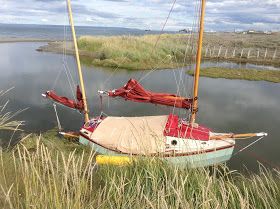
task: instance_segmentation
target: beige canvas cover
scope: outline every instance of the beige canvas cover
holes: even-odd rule
[[[134,117],[109,117],[105,118],[93,133],[90,137],[92,140],[104,147],[118,151],[130,154],[151,154],[160,152],[164,151],[165,145],[165,138],[163,134],[164,130],[168,118],[167,114],[163,116],[156,116]]]

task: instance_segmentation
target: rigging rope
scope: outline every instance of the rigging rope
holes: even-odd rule
[[[260,138],[250,144],[245,147],[241,148],[242,147],[236,144],[235,145],[236,147],[240,147],[241,149],[235,153],[234,152],[233,157],[237,156],[239,154],[244,151],[245,154],[251,157],[256,159],[257,160],[261,163],[269,165],[270,167],[276,169],[280,170],[280,166],[279,165],[274,163],[251,151],[248,151],[247,148],[248,148],[262,139],[264,137],[260,137]]]
[[[67,61],[67,32],[66,19],[68,19],[68,15],[65,15],[65,21],[63,27],[63,38],[62,45],[63,43],[62,52],[62,66],[63,66],[57,75],[52,86],[52,90],[55,90],[57,84],[62,74],[62,70],[66,74],[67,80],[70,87],[71,92],[74,99],[76,100],[75,92],[74,90],[76,86],[75,82],[69,67]],[[56,106],[56,104],[54,101],[53,105],[57,122],[58,130],[61,131],[62,129],[61,123],[59,118],[58,113]],[[67,3],[65,6],[65,14],[67,14]],[[76,73],[76,80],[77,78],[77,71]],[[76,111],[80,113],[80,112],[76,110]]]
[[[254,141],[248,145],[241,149],[232,155],[234,156],[241,152],[245,150],[259,141],[265,137],[263,136],[258,139]]]
[[[59,119],[56,107],[56,105],[54,102],[53,105],[56,117],[57,121],[58,129],[60,131],[62,131],[62,127]]]
[[[154,46],[153,49],[151,56],[154,54],[155,50],[156,47],[159,41],[164,30],[169,19],[172,12],[177,1],[178,0],[173,0],[173,2],[168,14],[162,27],[160,34],[158,36]],[[151,72],[149,72],[145,75],[143,75],[144,71],[143,70],[140,77],[140,81],[139,82],[145,78],[156,70],[159,68],[154,68],[152,67],[150,71]],[[166,55],[165,59],[167,57]],[[165,60],[164,58],[163,60]]]

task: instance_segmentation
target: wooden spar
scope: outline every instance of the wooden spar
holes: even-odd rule
[[[74,23],[72,15],[71,0],[67,0],[67,4],[68,10],[69,20],[71,27],[73,40],[74,44],[75,54],[78,71],[81,88],[82,95],[82,99],[84,104],[84,117],[85,115],[84,121],[87,122],[89,121],[88,107],[86,97],[85,89],[83,79],[83,75],[82,73],[80,61],[78,47],[76,38],[76,34],[75,30]]]
[[[195,122],[197,110],[198,110],[198,90],[199,78],[201,61],[202,47],[203,42],[204,24],[205,9],[206,5],[206,0],[201,0],[201,7],[200,24],[199,35],[198,44],[198,48],[196,58],[196,67],[195,72],[194,85],[193,98],[194,98],[192,106],[192,110],[191,121],[189,121],[193,124]]]
[[[238,134],[225,134],[213,135],[208,138],[211,140],[222,140],[231,138],[234,139],[246,139],[257,136],[267,136],[267,133],[262,132],[260,133],[254,133]]]
[[[59,134],[60,134],[65,138],[71,139],[72,138],[78,139],[79,137],[79,133],[71,132],[59,132]]]

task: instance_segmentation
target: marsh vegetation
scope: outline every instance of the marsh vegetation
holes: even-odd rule
[[[0,207],[5,208],[131,208],[280,208],[280,172],[275,170],[270,171],[261,166],[258,174],[243,175],[235,171],[230,171],[224,164],[210,168],[188,169],[177,168],[155,159],[142,159],[130,165],[118,167],[114,166],[96,166],[95,161],[95,153],[85,147],[57,138],[53,131],[40,136],[33,135],[10,150],[0,152],[0,187]]]

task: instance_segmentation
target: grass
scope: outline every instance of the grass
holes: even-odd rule
[[[25,110],[21,110],[14,113],[5,111],[9,101],[4,101],[6,102],[1,101],[0,108],[0,131],[14,131],[19,130],[19,128],[22,124],[23,126],[23,121],[21,121],[13,120],[13,118],[23,111]],[[14,88],[10,88],[10,89],[3,91],[5,90],[0,90],[0,98],[2,101],[2,99],[9,91],[13,89]]]
[[[258,81],[262,81],[260,80],[267,81],[276,83],[280,83],[280,71],[274,70],[266,70],[246,69],[233,69],[227,68],[211,67],[209,68],[205,68],[200,70],[200,76],[215,78],[237,79],[243,80]],[[194,72],[195,71],[188,71],[187,73],[193,76]]]
[[[190,35],[176,34],[178,35],[163,34],[157,43],[158,35],[130,36],[115,36],[107,37],[99,36],[95,37],[91,36],[81,36],[78,41],[79,48],[87,64],[91,64],[99,66],[115,68],[116,67],[131,70],[141,70],[150,69],[155,67],[160,68],[175,68],[181,65],[183,65],[184,61],[186,46]],[[156,48],[154,47],[157,42]]]
[[[10,92],[13,88],[10,88],[10,89],[3,91],[5,90],[0,90],[0,130],[1,134],[0,139],[0,148],[3,147],[8,147],[13,145],[14,138],[16,134],[16,132],[21,131],[23,131],[19,128],[24,124],[24,121],[21,121],[15,120],[15,117],[19,114],[25,110],[25,109],[14,112],[6,111],[9,101],[10,100],[5,100],[5,98],[4,96]],[[12,133],[8,140],[2,138],[3,136],[7,136],[10,135],[9,132],[13,132]]]
[[[185,66],[187,62],[194,61],[195,50],[190,47],[196,47],[196,33],[193,37],[188,34],[162,34],[158,42],[159,35],[127,36],[81,36],[78,41],[80,52],[82,56],[82,60],[85,64],[113,68],[122,68],[130,70],[142,70],[156,68],[177,68],[181,66]],[[280,34],[276,33],[272,35],[247,35],[231,33],[206,33],[203,45],[203,56],[205,56],[206,48],[212,51],[212,55],[204,57],[205,60],[223,60],[235,62],[255,63],[269,65],[279,66],[279,52],[273,60],[275,49],[279,47]],[[250,58],[246,58],[250,49]],[[233,51],[235,51],[235,57],[232,57]],[[224,56],[227,52],[227,57]]]
[[[260,174],[253,174],[246,176],[230,170],[224,165],[212,168],[188,169],[183,170],[154,159],[147,160],[141,159],[131,165],[122,167],[108,166],[96,166],[95,161],[95,153],[82,146],[56,137],[54,132],[49,132],[41,136],[31,136],[8,152],[0,151],[0,208],[7,208],[191,208],[280,208],[280,172],[275,170],[270,171],[260,166]]]
[[[81,36],[78,41],[82,64],[98,66],[109,68],[121,68],[129,70],[143,70],[158,69],[177,68],[194,62],[196,52],[197,34],[162,34],[159,39],[159,35],[153,35],[131,36],[127,35],[119,36]],[[280,66],[279,57],[279,51],[275,50],[279,47],[280,33],[274,33],[271,35],[248,35],[232,33],[219,32],[215,33],[205,33],[203,44],[203,50],[202,54],[204,60],[227,61],[239,63],[250,63],[254,64]],[[38,51],[45,51],[58,53],[62,53],[64,46],[67,48],[66,53],[70,54],[74,54],[73,45],[70,41],[65,46],[63,42],[52,42],[47,45],[39,48]]]

